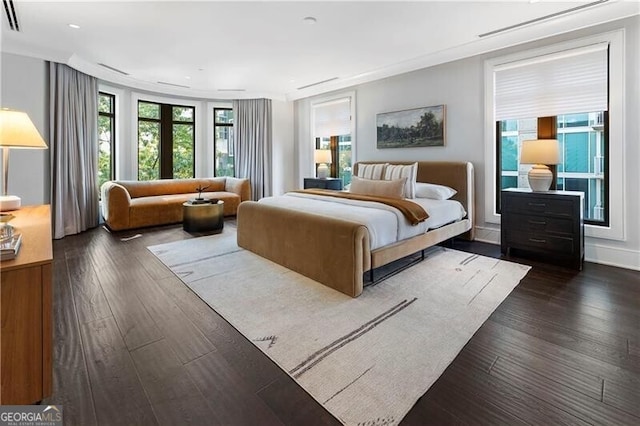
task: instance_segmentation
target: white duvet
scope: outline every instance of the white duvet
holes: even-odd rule
[[[454,200],[435,200],[423,198],[409,200],[422,206],[430,217],[425,221],[413,226],[398,209],[381,203],[338,198],[300,193],[288,193],[281,196],[264,198],[258,201],[267,204],[332,217],[340,218],[360,223],[367,227],[370,235],[371,250],[427,232],[430,229],[434,229],[452,222],[460,220],[466,216],[466,212],[461,204]]]

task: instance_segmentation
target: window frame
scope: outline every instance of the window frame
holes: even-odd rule
[[[234,123],[221,123],[216,121],[216,112],[220,110],[229,111],[233,112],[233,108],[231,106],[227,107],[218,106],[214,106],[213,109],[213,177],[223,177],[217,175],[217,164],[216,151],[217,141],[216,137],[217,133],[216,131],[216,127],[229,127],[233,128]],[[231,145],[234,150],[234,157],[235,155],[235,150],[234,143],[233,140]],[[236,177],[235,163],[234,165],[233,176]],[[234,122],[235,120],[235,113],[234,115]]]
[[[484,90],[485,114],[484,137],[485,154],[484,195],[484,221],[487,223],[500,224],[500,216],[496,211],[495,198],[500,195],[496,192],[496,129],[494,107],[494,68],[499,65],[565,50],[579,48],[591,44],[605,42],[609,43],[609,123],[608,134],[609,148],[608,169],[609,205],[609,226],[601,226],[585,225],[585,236],[590,237],[626,241],[626,203],[624,199],[625,189],[625,163],[624,159],[625,143],[624,137],[625,69],[624,28],[596,35],[494,58],[487,59],[484,63]]]
[[[174,143],[173,142],[173,128],[174,124],[184,124],[193,126],[192,148],[193,152],[193,158],[191,170],[191,177],[195,178],[196,160],[196,119],[197,109],[195,105],[186,105],[139,98],[134,102],[135,108],[136,125],[135,127],[136,141],[135,146],[137,163],[136,178],[140,181],[139,158],[139,123],[142,121],[160,123],[159,157],[160,168],[159,173],[159,179],[174,179],[173,160]],[[143,117],[139,116],[139,103],[155,104],[159,106],[160,119]],[[173,108],[187,108],[193,110],[193,121],[186,121],[174,120],[173,115]],[[170,141],[164,144],[163,141]]]
[[[112,93],[109,93],[103,90],[99,90],[98,96],[106,96],[110,98],[111,108],[111,113],[101,112],[98,107],[98,118],[103,117],[108,117],[110,120],[110,134],[111,138],[110,143],[110,173],[109,180],[115,180],[116,174],[116,142],[117,138],[116,131],[116,95]],[[98,143],[100,142],[98,139]]]
[[[345,91],[326,96],[320,96],[312,99],[309,104],[308,108],[309,126],[307,130],[308,138],[313,143],[303,144],[300,152],[301,164],[300,176],[316,176],[317,169],[317,165],[314,161],[314,152],[316,145],[315,126],[316,128],[315,117],[315,108],[320,107],[324,104],[333,103],[345,99],[349,99],[350,108],[351,144],[351,169],[357,161],[357,144],[356,107],[356,91]],[[339,156],[339,148],[337,151]]]

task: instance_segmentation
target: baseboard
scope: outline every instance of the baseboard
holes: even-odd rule
[[[622,248],[618,248],[589,243],[585,243],[585,260],[589,262],[635,270],[640,270],[640,251],[638,251]]]
[[[495,228],[483,227],[475,226],[475,240],[477,241],[499,245],[500,243],[500,228]]]
[[[585,242],[585,261],[628,269],[636,270],[640,270],[640,251],[637,251],[624,248],[617,248],[590,242]],[[480,227],[475,226],[476,234],[475,240],[477,241],[500,245],[500,228]]]

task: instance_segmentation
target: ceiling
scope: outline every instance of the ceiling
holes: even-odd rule
[[[640,6],[637,1],[470,1],[394,1],[258,2],[240,1],[228,2],[206,1],[184,2],[150,1],[48,1],[40,2],[13,0],[20,31],[11,31],[3,9],[1,40],[2,51],[66,63],[79,70],[110,82],[163,93],[201,98],[220,99],[264,97],[293,100],[561,33],[637,14]],[[600,4],[485,37],[482,34],[596,2]],[[315,17],[315,23],[305,22],[304,17]],[[125,75],[98,64],[121,70]]]

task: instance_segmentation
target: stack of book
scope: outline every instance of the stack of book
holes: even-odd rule
[[[1,261],[14,259],[17,255],[21,245],[22,237],[22,233],[16,233],[0,240],[0,259]]]

